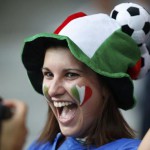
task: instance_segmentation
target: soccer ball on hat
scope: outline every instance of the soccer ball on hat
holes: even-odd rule
[[[135,78],[138,79],[144,77],[149,71],[150,73],[150,53],[145,43],[146,43],[147,40],[150,34],[150,14],[141,6],[137,4],[131,3],[123,3],[114,7],[114,8],[111,12],[110,16],[114,19],[120,24],[122,31],[130,36],[136,42],[140,49],[141,53],[141,68],[139,73],[137,77]],[[134,73],[134,70],[133,71]]]
[[[145,42],[149,35],[150,31],[150,16],[148,12],[141,6],[137,4],[131,3],[123,3],[118,5],[111,11],[111,12],[110,16],[114,19],[121,25],[122,31],[126,33],[134,39],[139,46],[140,46]]]

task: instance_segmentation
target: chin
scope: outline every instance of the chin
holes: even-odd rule
[[[79,130],[72,128],[68,128],[66,126],[64,130],[64,128],[62,129],[60,128],[62,134],[67,137],[67,136],[76,137],[82,137],[81,130],[77,129]]]

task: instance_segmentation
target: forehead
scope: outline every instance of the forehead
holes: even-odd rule
[[[63,64],[66,65],[70,65],[68,64],[75,65],[79,65],[83,67],[84,66],[86,66],[83,63],[78,60],[73,56],[68,48],[60,47],[51,47],[53,48],[48,48],[46,51],[45,55],[44,64],[50,64],[48,65],[54,64],[58,65],[60,62],[63,66]]]

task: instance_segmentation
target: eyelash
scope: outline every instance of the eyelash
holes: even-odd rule
[[[74,79],[78,77],[79,75],[79,74],[71,72],[67,72],[65,75],[66,78],[69,79]],[[43,71],[43,76],[47,78],[51,78],[54,77],[53,73],[49,72],[50,71],[45,71],[44,73]]]
[[[75,78],[79,76],[79,74],[71,72],[68,72],[68,74],[67,72],[65,76],[68,78]]]
[[[53,74],[52,73],[47,71],[48,72],[43,72],[43,76],[47,77],[48,78],[53,77]]]

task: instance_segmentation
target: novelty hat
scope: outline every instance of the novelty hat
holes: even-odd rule
[[[57,41],[65,41],[70,51],[75,58],[82,62],[104,78],[105,78],[113,92],[116,99],[117,104],[119,108],[126,110],[132,108],[135,102],[133,94],[134,92],[133,87],[133,83],[132,79],[137,79],[147,73],[150,67],[150,56],[146,47],[145,42],[149,35],[150,27],[150,21],[148,12],[143,8],[137,4],[129,3],[124,3],[115,7],[112,11],[110,16],[103,14],[86,15],[85,13],[80,12],[74,14],[70,16],[56,29],[54,33],[43,33],[27,38],[24,45],[22,56],[22,60],[25,67],[27,71],[28,76],[34,88],[38,93],[42,94],[42,87],[43,77],[41,69],[43,64],[45,52],[49,45],[57,44]]]

